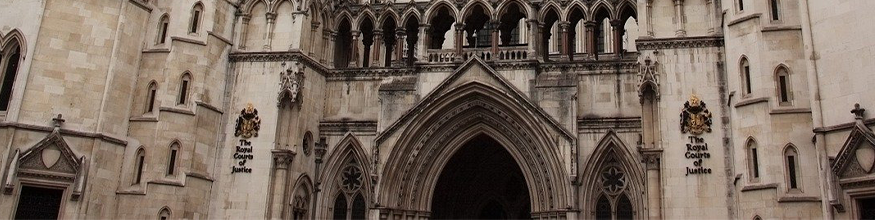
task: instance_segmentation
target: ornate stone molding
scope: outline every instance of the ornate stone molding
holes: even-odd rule
[[[689,37],[667,38],[639,39],[636,42],[638,50],[646,50],[669,49],[699,48],[712,47],[722,47],[724,43],[722,36],[707,36],[703,37]]]
[[[333,120],[325,120],[320,122],[319,127],[319,134],[337,134],[341,135],[347,133],[347,132],[376,133],[377,129],[377,121],[363,121],[341,120],[331,121]]]
[[[290,65],[288,69],[280,73],[280,90],[278,93],[277,107],[283,107],[284,103],[284,100],[288,100],[289,104],[296,105],[300,106],[301,102],[299,100],[299,94],[303,85],[304,80],[304,68],[301,62],[294,62],[295,65]],[[282,62],[282,66],[286,66],[286,62]],[[296,66],[296,70],[292,70],[292,66]]]
[[[635,60],[589,60],[565,62],[546,62],[539,65],[542,71],[546,72],[567,71],[579,72],[582,71],[618,71],[632,73],[638,71],[638,65]]]
[[[326,77],[326,81],[337,81],[360,80],[382,80],[382,78],[404,76],[415,76],[419,72],[414,68],[352,68],[350,69],[343,69],[331,70]]]
[[[232,62],[287,62],[289,61],[302,63],[316,72],[326,77],[330,72],[328,68],[312,58],[295,49],[296,50],[277,52],[234,52],[229,55],[229,60]]]
[[[578,133],[604,133],[605,130],[611,129],[618,133],[639,132],[642,128],[641,117],[601,117],[597,118],[577,118]]]
[[[648,55],[645,59],[643,64],[639,63],[640,68],[638,75],[638,81],[639,85],[638,94],[641,101],[643,103],[647,89],[650,88],[654,93],[655,99],[658,100],[660,99],[659,84],[659,78],[656,69],[658,62],[656,61],[652,61]]]
[[[852,164],[863,158],[858,158],[857,153],[860,146],[865,142],[867,142],[871,145],[875,146],[875,133],[864,124],[864,115],[865,109],[859,107],[859,104],[855,104],[855,108],[851,111],[855,116],[855,122],[851,132],[835,158],[831,168],[834,174],[840,178],[842,178],[845,170]]]

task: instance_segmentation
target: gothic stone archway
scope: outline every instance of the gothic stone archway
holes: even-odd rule
[[[433,218],[435,192],[441,172],[447,167],[452,156],[470,140],[479,135],[486,135],[502,146],[518,165],[529,195],[531,218],[573,218],[571,207],[571,177],[574,171],[574,138],[502,77],[477,58],[470,60],[409,111],[377,137],[377,163],[382,172],[379,179],[376,202],[381,210],[381,218],[393,219],[415,217]],[[379,166],[381,160],[385,160],[385,165]],[[380,155],[381,150],[388,155]]]
[[[479,134],[468,141],[454,154],[442,171],[434,190],[434,195],[432,199],[432,210],[431,218],[436,219],[528,219],[532,217],[529,211],[531,206],[528,191],[522,172],[513,157],[500,143],[485,134]]]

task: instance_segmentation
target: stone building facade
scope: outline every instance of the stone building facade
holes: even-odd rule
[[[873,0],[375,0],[2,0],[0,6],[0,218],[131,219],[417,219],[439,218],[634,219],[838,219],[875,218],[875,120],[864,111],[875,108],[875,100],[869,96],[875,54]]]

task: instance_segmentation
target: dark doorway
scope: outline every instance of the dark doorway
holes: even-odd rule
[[[528,192],[528,188],[521,170],[511,155],[497,141],[485,135],[480,135],[471,140],[455,153],[443,170],[435,187],[432,204],[432,219],[531,219],[530,198]]]
[[[867,198],[863,199],[859,199],[857,200],[859,209],[860,217],[860,219],[875,219],[875,198]]]
[[[15,219],[58,219],[59,212],[63,191],[59,189],[41,188],[38,187],[22,186],[21,193],[19,199],[15,216]]]

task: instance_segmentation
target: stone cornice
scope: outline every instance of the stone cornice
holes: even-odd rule
[[[742,107],[759,103],[767,103],[769,102],[769,98],[767,97],[761,97],[757,98],[748,98],[736,103],[733,107],[738,108]]]
[[[662,38],[640,39],[636,40],[636,43],[638,50],[672,49],[693,48],[720,47],[724,46],[723,36],[704,36],[702,37],[691,37],[669,38]]]
[[[841,131],[853,128],[856,122],[847,122],[849,123],[845,123],[829,126],[827,126],[815,128],[812,130],[816,133],[828,133],[832,132]],[[875,125],[875,118],[870,118],[872,119],[867,119],[863,120],[863,123],[867,126],[871,126]]]
[[[229,57],[231,62],[273,62],[296,61],[300,62],[306,65],[317,73],[324,76],[329,76],[331,71],[325,66],[298,50],[292,50],[290,51],[268,52],[232,52]]]
[[[760,13],[752,13],[754,14],[747,15],[729,22],[727,25],[728,26],[733,26],[740,23],[753,19],[761,17],[762,14]]]
[[[766,184],[759,184],[745,185],[741,190],[742,192],[753,191],[771,189],[777,189],[778,185],[777,183],[770,183]]]
[[[232,41],[217,34],[211,31],[207,31],[208,35],[216,38],[224,42],[229,45],[233,45]]]
[[[207,46],[207,44],[205,42],[193,39],[186,38],[180,37],[174,37],[176,36],[170,38],[173,41],[178,41],[187,43],[192,44],[203,46]]]
[[[377,121],[363,120],[322,120],[319,125],[319,130],[320,134],[325,133],[343,134],[349,132],[357,132],[372,133],[376,133],[377,129]]]
[[[579,72],[584,71],[614,71],[618,70],[631,73],[637,73],[639,66],[638,68],[637,60],[586,60],[582,61],[554,62],[546,62],[539,65],[542,71],[546,72],[567,71]]]
[[[326,81],[336,81],[359,80],[381,80],[385,77],[400,76],[414,76],[418,72],[417,69],[411,68],[355,68],[351,69],[345,69],[331,70],[326,77]]]
[[[578,133],[603,133],[607,129],[613,129],[617,132],[620,133],[628,131],[639,131],[642,127],[640,117],[589,117],[587,118],[578,118],[577,121]]]
[[[119,138],[113,137],[109,135],[104,133],[92,132],[88,132],[69,129],[63,128],[59,130],[62,135],[66,135],[79,137],[94,138],[99,139],[115,144],[123,146],[127,146],[127,141]],[[0,122],[0,128],[9,127],[28,130],[35,131],[52,132],[53,127],[47,126],[36,125],[20,123],[16,122]]]
[[[223,111],[219,109],[219,108],[208,103],[203,102],[199,101],[195,101],[196,105],[203,108],[208,109],[219,114],[223,114]]]
[[[153,9],[143,3],[141,0],[129,0],[129,2],[138,7],[146,11],[147,12],[151,13]]]

